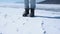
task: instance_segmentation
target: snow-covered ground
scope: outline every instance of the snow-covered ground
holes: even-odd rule
[[[9,3],[11,4],[6,3],[8,4],[4,3],[6,4],[0,3],[0,34],[60,34],[60,12],[59,8],[60,10],[60,5],[54,5],[42,4],[38,4],[35,11],[35,16],[37,17],[23,17],[22,15],[24,11],[24,5],[22,4]],[[40,9],[41,9],[41,10],[40,11]]]

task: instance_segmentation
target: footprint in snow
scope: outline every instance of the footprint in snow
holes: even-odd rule
[[[19,31],[18,27],[16,31],[19,32]]]
[[[2,34],[2,32],[0,32],[0,34]]]
[[[44,34],[46,34],[46,31],[44,31]]]
[[[25,25],[25,23],[22,24]]]
[[[4,17],[7,18],[7,14],[5,14]]]

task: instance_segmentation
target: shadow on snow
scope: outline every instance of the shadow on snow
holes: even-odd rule
[[[51,11],[56,12],[60,12],[60,9],[51,9],[53,8],[49,9],[41,8],[35,8],[38,10],[42,10]]]
[[[55,17],[43,16],[34,16],[37,17],[47,18],[56,19],[60,19],[60,17]]]

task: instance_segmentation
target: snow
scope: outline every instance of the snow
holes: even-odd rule
[[[23,4],[15,4],[13,3],[13,4],[8,4],[8,3],[7,4],[0,4],[0,34],[60,34],[60,13],[58,9],[59,9],[60,5],[55,5],[56,6],[52,5],[50,6],[48,5],[48,7],[47,7],[46,3],[44,7],[43,4],[37,5],[37,7],[35,11],[35,15],[36,17],[24,17],[22,15],[24,11],[24,5]],[[46,6],[49,10],[46,10]],[[40,9],[45,8],[43,10],[40,10]],[[52,6],[54,6],[53,9]],[[41,8],[39,6],[41,6]],[[39,9],[37,9],[38,7]],[[50,10],[52,8],[52,10]],[[55,12],[54,10],[56,10]],[[49,8],[49,7],[51,7]],[[57,12],[58,11],[58,12]]]

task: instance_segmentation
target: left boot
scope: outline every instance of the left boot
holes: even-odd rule
[[[31,9],[30,17],[34,17],[34,10],[36,9]]]
[[[26,7],[25,9],[25,13],[24,11],[23,17],[27,17],[29,13],[29,7],[28,10]]]

